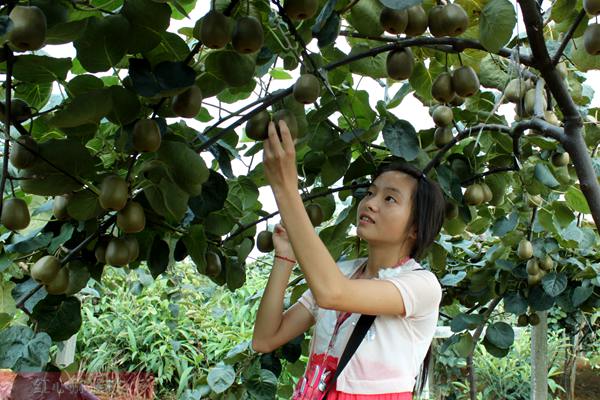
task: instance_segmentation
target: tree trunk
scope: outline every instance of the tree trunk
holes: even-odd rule
[[[537,312],[540,318],[539,324],[532,327],[531,340],[531,400],[547,400],[548,396],[548,386],[547,381],[548,377],[547,354],[547,311]]]

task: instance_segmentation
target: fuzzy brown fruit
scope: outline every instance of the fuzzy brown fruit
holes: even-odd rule
[[[433,120],[436,125],[440,127],[444,127],[450,125],[453,119],[453,112],[451,108],[447,106],[441,105],[434,110],[432,116]]]
[[[69,270],[65,267],[61,267],[58,271],[55,277],[49,283],[45,284],[45,288],[48,293],[52,295],[57,295],[64,294],[68,288],[69,284]]]
[[[396,80],[401,80],[408,79],[412,73],[414,65],[414,61],[412,52],[409,47],[398,50],[389,52],[386,61],[386,70],[389,77]]]
[[[404,31],[407,36],[418,36],[423,34],[427,30],[428,24],[428,18],[427,14],[420,4],[407,8],[408,22],[405,31]]]
[[[596,23],[587,26],[587,27],[584,33],[584,47],[587,53],[594,56],[600,55],[600,24]]]
[[[483,201],[485,203],[489,203],[493,198],[493,192],[492,192],[490,187],[485,183],[480,183],[480,185],[483,191],[484,196]]]
[[[70,217],[67,211],[67,208],[70,196],[66,195],[61,195],[59,196],[55,196],[53,200],[53,214],[57,220],[65,220]]]
[[[113,266],[120,267],[124,266],[128,264],[130,258],[129,253],[129,247],[124,239],[125,238],[112,238],[109,242],[107,246],[105,255],[106,263]]]
[[[318,98],[320,94],[321,85],[318,79],[315,75],[311,74],[302,74],[298,79],[294,85],[293,90],[293,94],[295,99],[299,102],[305,104],[310,104],[315,102]]]
[[[517,254],[519,258],[524,259],[530,259],[533,255],[533,247],[530,241],[524,238],[519,242],[517,250]]]
[[[468,21],[468,16],[464,9],[460,5],[456,3],[452,3],[445,6],[442,11],[443,15],[446,26],[446,31],[448,36],[456,36],[460,35],[465,32],[468,27],[469,19]]]
[[[539,274],[540,270],[539,264],[537,260],[533,259],[529,259],[527,263],[526,268],[527,274],[531,275],[535,275]]]
[[[272,119],[275,125],[278,135],[281,141],[281,135],[279,129],[279,121],[284,120],[290,132],[292,139],[296,139],[298,136],[298,126],[296,118],[292,112],[286,109],[277,110],[273,115]]]
[[[400,10],[396,10],[388,7],[384,7],[381,11],[379,21],[382,28],[386,31],[392,34],[398,35],[404,32],[407,26],[408,22],[408,14],[406,9]]]
[[[139,245],[138,241],[136,237],[131,235],[126,235],[123,239],[127,247],[128,251],[129,258],[127,264],[128,264],[134,261],[138,258],[139,254]]]
[[[436,77],[432,84],[431,93],[433,98],[442,103],[447,103],[451,101],[456,95],[452,83],[452,77],[448,72],[443,72]]]
[[[520,100],[525,94],[527,90],[527,86],[524,80],[517,78],[510,80],[504,90],[504,95],[507,100],[511,102],[516,103],[520,101]]]
[[[448,35],[448,26],[446,21],[444,11],[445,5],[436,5],[429,10],[428,19],[428,24],[430,33],[435,37],[439,37]]]
[[[128,184],[124,179],[116,175],[110,175],[102,180],[98,201],[100,205],[103,209],[117,211],[122,209],[126,205],[128,197]]]
[[[319,4],[318,0],[286,0],[284,6],[284,12],[293,20],[303,20],[308,19],[314,16],[318,9]]]
[[[125,233],[136,233],[142,231],[145,227],[145,213],[143,207],[137,202],[133,201],[129,201],[124,208],[120,210],[117,214],[117,226]]]
[[[1,224],[11,231],[15,231],[27,228],[30,222],[30,215],[27,204],[23,199],[17,198],[11,198],[4,201],[0,218]]]
[[[177,116],[185,118],[194,118],[200,110],[203,98],[201,89],[195,85],[192,86],[174,97],[172,103],[172,110]]]
[[[600,0],[583,0],[583,7],[586,12],[591,15],[594,16],[600,15]]]
[[[206,47],[213,49],[219,49],[225,47],[231,39],[232,33],[232,28],[230,19],[222,13],[215,10],[211,10],[200,20],[197,22],[201,24],[200,30],[196,36]]]
[[[18,138],[11,148],[9,159],[11,163],[15,168],[24,169],[31,167],[34,163],[36,159],[36,155],[28,149],[30,149],[36,152],[38,151],[38,147],[37,143],[31,136],[27,135],[23,135]]]
[[[142,119],[137,121],[133,128],[132,137],[133,148],[139,152],[153,152],[159,149],[161,142],[160,128],[154,120],[150,119]]]
[[[208,251],[206,254],[206,260],[207,264],[206,271],[206,275],[210,277],[214,277],[218,276],[221,272],[222,267],[220,258],[218,254],[212,251]]]
[[[452,75],[452,87],[456,94],[462,97],[469,97],[473,95],[479,91],[480,82],[476,73],[472,67],[468,66],[463,66],[454,71]]]
[[[551,160],[553,165],[557,167],[561,167],[569,165],[570,159],[569,153],[565,152],[555,152],[552,156]]]
[[[11,29],[7,32],[7,38],[10,44],[17,50],[22,51],[37,50],[44,46],[46,37],[47,25],[46,17],[42,10],[36,6],[24,6],[16,5],[10,13],[9,17],[13,24]]]
[[[260,232],[258,236],[256,241],[257,249],[262,252],[265,253],[271,252],[274,248],[272,237],[272,232],[266,230],[261,232]]]
[[[436,147],[441,148],[445,146],[452,141],[453,138],[452,129],[449,125],[445,127],[439,127],[435,130],[434,137],[434,143]]]
[[[52,281],[56,276],[61,267],[59,260],[55,257],[51,255],[46,255],[37,260],[35,264],[31,267],[30,274],[35,281],[39,283],[46,284]]]
[[[322,208],[317,204],[308,204],[305,209],[313,226],[315,227],[319,225],[323,222],[323,217],[324,219]]]
[[[483,189],[480,184],[475,183],[468,186],[464,194],[464,198],[467,205],[477,205],[481,204],[484,200],[484,193]]]
[[[237,52],[244,54],[254,53],[262,47],[264,42],[264,34],[262,26],[256,17],[246,16],[238,19],[235,26],[232,36],[232,45]]]
[[[268,135],[268,125],[271,120],[271,115],[267,110],[263,110],[258,113],[252,116],[248,121],[245,128],[246,132],[246,136],[254,140],[263,140],[267,139]]]

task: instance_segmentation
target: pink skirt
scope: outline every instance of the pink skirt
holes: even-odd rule
[[[327,400],[412,400],[412,393],[410,392],[395,393],[377,394],[352,394],[341,392],[337,391],[332,391],[327,395]]]

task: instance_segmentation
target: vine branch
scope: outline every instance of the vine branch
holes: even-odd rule
[[[10,134],[11,112],[12,72],[14,60],[13,54],[7,43],[4,46],[4,51],[7,56],[6,84],[5,105],[5,133],[4,148],[2,172],[2,176],[0,182],[0,215],[2,214],[4,193],[8,172],[9,150]]]
[[[559,47],[553,57],[551,63],[555,66],[557,65],[568,43],[571,39],[575,31],[586,15],[586,10],[582,9],[577,16],[569,30],[565,35]]]

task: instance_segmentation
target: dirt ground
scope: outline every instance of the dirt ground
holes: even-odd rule
[[[593,370],[589,367],[579,368],[577,372],[575,392],[576,400],[596,400],[600,399],[600,370]]]

